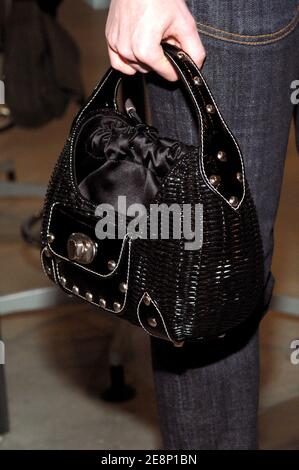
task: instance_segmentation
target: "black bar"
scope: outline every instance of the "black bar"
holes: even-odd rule
[[[266,468],[276,469],[287,468],[288,464],[293,466],[289,468],[297,468],[299,457],[299,450],[289,451],[249,451],[243,450],[229,451],[191,451],[163,451],[159,450],[149,451],[110,451],[108,450],[90,451],[15,451],[0,451],[0,464],[19,464],[23,467],[27,464],[37,464],[39,469],[44,463],[49,467],[59,464],[74,468],[93,468],[117,466],[124,468],[139,468],[147,466],[185,466],[203,469],[208,469],[215,464],[219,463],[222,467],[229,463],[230,468],[243,468],[244,465],[250,468],[255,464],[261,464]]]

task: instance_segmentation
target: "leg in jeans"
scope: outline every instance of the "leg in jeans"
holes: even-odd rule
[[[265,314],[272,294],[274,279],[270,269],[273,250],[273,230],[280,194],[289,129],[294,107],[291,102],[291,82],[299,77],[299,36],[297,0],[289,0],[285,2],[265,0],[234,0],[228,1],[190,0],[188,4],[198,23],[198,27],[207,52],[203,73],[229,126],[237,138],[243,153],[246,173],[259,216],[265,259],[265,294],[261,312]],[[153,367],[159,417],[165,449],[253,449],[257,447],[256,425],[257,417],[259,379],[258,360],[258,333],[248,331],[245,338],[240,336],[235,344],[216,343],[205,347],[185,344],[182,349],[176,349],[170,344],[156,338],[151,339]],[[191,115],[185,95],[179,84],[166,84],[163,80],[148,76],[148,87],[153,123],[162,134],[193,144],[198,143],[198,130]]]

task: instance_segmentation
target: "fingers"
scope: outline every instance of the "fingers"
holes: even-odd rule
[[[172,65],[166,57],[159,41],[155,46],[152,42],[149,48],[146,42],[132,47],[129,52],[123,49],[120,51],[115,51],[108,45],[109,56],[112,67],[120,71],[125,74],[133,75],[137,72],[146,73],[150,70],[153,70],[164,78],[169,81],[175,81],[178,79],[178,75]],[[177,39],[168,40],[167,42],[171,43],[179,47],[187,53],[193,60],[199,68],[201,68],[205,59],[206,54],[198,33],[189,36],[179,35]]]
[[[143,41],[133,48],[135,58],[140,62],[145,64],[168,81],[176,81],[178,77],[177,73],[172,65],[165,55],[161,43],[163,38],[158,35],[153,38],[153,32],[151,31],[152,42],[143,35]],[[195,22],[192,17],[189,22],[182,22],[181,25],[177,26],[171,36],[166,39],[166,41],[182,49],[189,55],[199,68],[201,68],[206,56],[205,50],[198,33]]]
[[[164,54],[162,47],[159,43],[154,50],[153,47],[147,48],[146,44],[142,49],[140,45],[136,47],[132,46],[132,51],[134,47],[135,54],[127,53],[122,49],[122,52],[114,50],[108,43],[108,50],[111,66],[125,74],[133,75],[137,72],[148,73],[150,69],[155,71],[166,79],[174,82],[178,78],[172,66]]]
[[[133,67],[123,58],[108,45],[108,50],[111,66],[117,70],[121,71],[122,73],[130,75],[134,75],[136,72],[136,68]]]
[[[157,31],[155,35],[153,35],[153,30],[149,33],[152,35],[147,37],[146,32],[144,33],[142,42],[139,42],[139,44],[132,45],[133,49],[134,55],[139,63],[146,64],[146,66],[157,73],[163,77],[167,80],[172,81],[176,81],[178,77],[173,67],[165,55],[161,45],[162,37]]]
[[[189,25],[189,26],[183,23],[178,31],[177,38],[180,44],[181,49],[185,51],[192,59],[199,68],[201,68],[204,62],[206,55],[205,50],[199,35],[197,29],[194,19]]]
[[[126,74],[132,75],[138,72],[144,73],[148,73],[150,69],[147,65],[142,63],[135,55],[133,52],[133,46],[127,43],[123,40],[112,41],[107,34],[107,40],[108,50],[110,61],[112,67]]]
[[[178,80],[178,76],[176,71],[173,66],[165,55],[163,50],[160,44],[156,51],[156,55],[151,57],[150,65],[152,69],[153,70],[164,78],[169,81],[176,81]]]
[[[116,69],[126,74],[133,75],[136,71],[145,73],[152,69],[167,80],[174,81],[178,79],[177,74],[172,65],[165,55],[161,43],[163,39],[185,50],[200,68],[205,58],[205,51],[197,30],[195,21],[186,5],[185,0],[173,0],[173,4],[166,0],[141,0],[137,2],[133,0],[112,0],[106,26],[106,35],[111,65]]]

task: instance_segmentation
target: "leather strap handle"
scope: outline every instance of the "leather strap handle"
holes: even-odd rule
[[[166,55],[177,71],[190,97],[197,114],[199,120],[201,135],[201,142],[203,155],[210,150],[208,148],[208,136],[213,134],[215,131],[226,139],[231,141],[230,143],[236,146],[239,152],[237,143],[229,130],[201,73],[197,66],[187,54],[173,45],[163,42],[162,46]],[[102,108],[107,108],[118,109],[116,101],[116,97],[119,84],[124,75],[120,72],[110,67],[98,85],[97,85],[87,103],[79,113],[76,118],[74,124],[77,124],[87,113]]]

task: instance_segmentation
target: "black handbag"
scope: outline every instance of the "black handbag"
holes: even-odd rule
[[[176,69],[196,109],[199,120],[201,136],[199,148],[160,137],[157,130],[141,121],[129,102],[126,112],[119,112],[116,102],[116,93],[123,74],[111,68],[94,90],[89,100],[75,119],[68,139],[51,177],[44,206],[43,218],[41,260],[46,275],[69,294],[73,294],[114,315],[142,328],[149,334],[172,342],[176,346],[181,346],[185,340],[212,340],[223,337],[254,316],[260,304],[264,287],[263,249],[256,210],[245,175],[243,159],[236,140],[224,121],[208,87],[199,70],[186,53],[169,44],[163,44],[164,52]],[[134,231],[128,229],[134,217],[118,205],[120,195],[126,196],[129,204],[140,204],[147,209],[143,217],[143,232],[151,229],[151,209],[163,206],[169,209],[173,203],[182,210],[189,206],[192,227],[197,223],[195,208],[202,208],[202,217],[198,226],[201,233],[201,246],[196,249],[186,249],[187,236],[175,237],[163,237],[161,218],[154,236],[134,236]],[[107,203],[122,221],[121,228],[113,219],[106,230],[109,235],[114,231],[115,238],[98,236],[97,228],[104,225],[105,214],[97,209]],[[169,216],[173,224],[176,216]],[[183,224],[184,213],[179,222]]]

